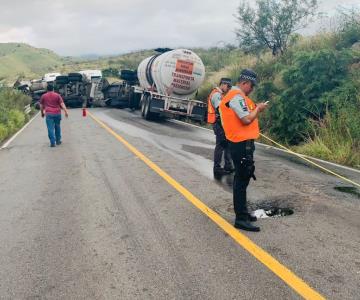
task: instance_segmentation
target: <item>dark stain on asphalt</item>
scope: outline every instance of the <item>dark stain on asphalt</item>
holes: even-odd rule
[[[333,188],[335,189],[335,190],[346,193],[351,194],[357,196],[360,200],[360,193],[358,189],[354,187],[344,186],[337,186]]]
[[[214,151],[211,147],[211,149],[209,148],[196,146],[186,145],[182,145],[182,150],[194,154],[204,157],[206,159],[212,160],[213,159]]]

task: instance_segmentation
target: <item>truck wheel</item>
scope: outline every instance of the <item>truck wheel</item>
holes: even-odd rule
[[[131,89],[129,92],[128,99],[128,106],[132,111],[134,108],[134,93]]]
[[[105,102],[105,103],[107,107],[111,107],[111,99],[109,99],[109,100]]]
[[[146,98],[144,110],[144,118],[147,120],[151,120],[153,116],[151,112],[150,111],[151,98],[149,96],[147,97]]]
[[[55,84],[66,84],[70,81],[69,80],[68,76],[60,75],[62,76],[57,76],[55,80]]]
[[[141,95],[136,93],[134,93],[134,98],[133,107],[135,110],[140,108],[140,103]]]
[[[147,97],[145,98],[141,101],[141,116],[144,117],[145,108],[147,100]]]

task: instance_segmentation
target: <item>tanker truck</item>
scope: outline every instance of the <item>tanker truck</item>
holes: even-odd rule
[[[128,106],[134,109],[141,108],[141,113],[142,117],[148,120],[161,116],[172,118],[188,118],[194,120],[203,121],[205,116],[206,108],[206,104],[201,101],[193,100],[199,86],[203,83],[205,76],[205,68],[203,62],[192,50],[182,49],[173,50],[167,49],[163,51],[156,49],[161,51],[161,53],[154,55],[143,60],[139,65],[136,73],[132,75],[128,70],[120,75],[124,82],[123,87],[124,90],[123,97],[128,100]]]

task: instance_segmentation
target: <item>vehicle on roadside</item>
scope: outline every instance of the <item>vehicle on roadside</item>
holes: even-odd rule
[[[127,70],[120,71],[120,78],[124,81],[110,85],[107,95],[109,99],[107,105],[118,105],[122,107],[129,107],[133,109],[141,108],[141,115],[147,120],[163,116],[171,118],[186,118],[199,121],[203,121],[206,113],[206,104],[201,101],[193,99],[199,87],[203,82],[205,77],[205,68],[203,62],[192,50],[182,49],[173,50],[167,49],[156,49],[158,53],[143,60],[138,66],[137,71]]]
[[[99,70],[87,70],[74,73],[70,73],[66,75],[57,76],[55,82],[55,90],[63,97],[65,105],[72,107],[89,107],[93,105],[101,106],[105,106],[105,99],[103,91],[108,85],[107,80],[102,77],[102,72]]]
[[[57,79],[55,78],[62,75],[59,73],[48,73],[44,75],[43,80],[44,81],[48,83],[51,82],[53,82]]]

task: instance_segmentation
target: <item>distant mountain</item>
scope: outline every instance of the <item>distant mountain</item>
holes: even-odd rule
[[[30,80],[33,79],[39,79],[43,77],[45,73],[56,72],[63,74],[89,69],[96,69],[104,71],[105,76],[112,77],[115,81],[119,70],[124,69],[130,69],[135,70],[143,59],[157,53],[153,50],[140,50],[125,54],[106,56],[100,56],[93,54],[85,55],[78,57],[71,57],[69,56],[63,57],[48,49],[38,48],[22,43],[0,43],[0,82],[3,81],[10,86],[20,77]],[[236,50],[232,51],[228,50],[195,48],[194,51],[202,58],[207,70],[207,76],[223,68],[230,63],[233,57],[229,55],[229,52],[237,52]],[[228,57],[225,64],[224,56]]]
[[[0,43],[0,80],[10,85],[15,82],[17,78],[22,77],[28,79],[40,79],[45,73],[54,72],[58,72],[64,74],[71,72],[75,72],[87,69],[98,69],[102,70],[109,69],[113,70],[114,75],[119,69],[126,68],[135,69],[142,59],[154,53],[153,51],[149,50],[140,51],[127,54],[108,56],[100,56],[92,54],[79,57],[69,57],[71,56],[62,57],[50,50],[41,48],[37,48],[23,43]]]

